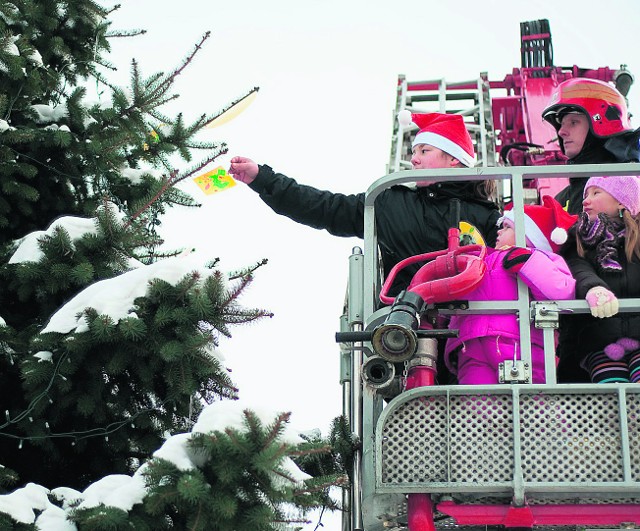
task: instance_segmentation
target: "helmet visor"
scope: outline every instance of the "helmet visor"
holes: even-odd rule
[[[561,124],[563,118],[568,114],[580,114],[588,116],[585,111],[575,106],[557,106],[553,107],[543,114],[543,119],[544,119],[552,124],[557,129]]]

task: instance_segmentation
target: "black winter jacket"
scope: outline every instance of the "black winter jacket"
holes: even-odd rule
[[[631,337],[640,340],[640,313],[619,313],[609,318],[596,318],[590,314],[561,315],[558,347],[557,352],[560,359],[557,374],[559,383],[590,382],[589,374],[579,364],[587,354],[601,350],[606,346],[623,337]],[[589,289],[600,285],[611,291],[619,298],[640,298],[640,262],[635,259],[631,262],[627,262],[623,247],[618,249],[618,259],[623,268],[623,272],[605,272],[597,267],[593,250],[587,252],[584,259],[577,255],[575,233],[572,229],[570,238],[563,247],[560,253],[565,259],[576,281],[576,299],[584,299]]]
[[[582,211],[582,205],[585,185],[589,178],[588,177],[570,178],[569,185],[559,192],[554,198],[571,214],[580,214]]]
[[[376,198],[375,209],[376,229],[385,277],[396,263],[410,256],[445,249],[447,245],[447,232],[452,222],[454,198],[460,199],[460,220],[467,222],[479,230],[487,245],[494,247],[497,235],[497,221],[501,215],[495,203],[474,198],[473,192],[474,182],[447,182],[414,189],[404,186],[394,186],[384,191]],[[364,193],[349,195],[334,193],[299,184],[293,179],[274,172],[269,166],[261,165],[257,177],[249,186],[260,195],[261,199],[278,214],[284,215],[295,221],[317,229],[324,229],[334,235],[344,237],[364,237]],[[413,268],[406,268],[398,276],[389,294],[395,296],[408,285],[420,265]]]
[[[640,147],[638,141],[640,134],[640,129],[609,138],[598,138],[589,132],[587,136],[582,150],[577,156],[567,162],[568,165],[581,164],[600,164],[615,163],[636,162],[640,161]],[[571,214],[579,214],[582,210],[583,193],[588,177],[579,177],[570,180],[570,184],[558,193],[554,198]]]

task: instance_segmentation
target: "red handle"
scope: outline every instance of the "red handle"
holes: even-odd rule
[[[408,290],[420,294],[427,303],[442,302],[455,299],[475,288],[482,278],[486,270],[484,259],[487,247],[480,245],[459,246],[459,229],[449,229],[449,249],[422,254],[407,258],[399,262],[392,268],[383,285],[380,295],[380,300],[386,304],[392,304],[395,299],[387,294],[399,271],[418,262],[427,262],[414,276]]]

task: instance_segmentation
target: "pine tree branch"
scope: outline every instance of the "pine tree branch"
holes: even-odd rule
[[[200,120],[205,120],[202,125],[206,126],[213,122],[218,118],[251,95],[256,92],[259,91],[259,87],[256,86],[251,89],[247,93],[223,108],[220,112],[213,116],[207,119],[205,115],[201,116]]]
[[[331,482],[323,483],[309,489],[304,489],[298,490],[293,492],[294,496],[297,496],[309,493],[314,493],[321,492],[331,487],[336,487],[348,486],[350,483],[347,476],[340,476]]]
[[[147,33],[147,30],[141,29],[134,30],[121,30],[104,33],[106,38],[122,38],[133,37],[143,35]]]
[[[182,64],[171,73],[165,77],[151,93],[147,95],[150,101],[155,100],[161,95],[166,93],[174,82],[176,77],[180,75],[184,70],[192,61],[196,54],[201,50],[204,43],[210,36],[212,32],[208,31],[202,36],[200,41],[196,44],[192,52],[183,60]],[[139,79],[140,79],[137,63],[134,59],[132,62],[132,88],[134,91],[134,102],[137,101],[137,96],[140,96],[137,90],[140,85]],[[135,104],[124,110],[128,113],[136,107]],[[164,103],[179,96],[175,95],[166,99]],[[159,105],[157,100],[155,106]]]
[[[15,103],[18,99],[24,87],[24,84],[22,84],[19,89],[18,89],[14,98],[12,99],[7,107],[7,110],[3,119],[8,122],[12,121],[10,119],[12,110]]]
[[[173,80],[176,77],[181,74],[184,69],[189,65],[197,53],[201,50],[204,43],[211,35],[211,31],[206,31],[199,41],[195,46],[192,52],[187,57],[183,62],[183,64],[173,72],[169,79]]]
[[[106,14],[107,16],[110,15],[121,8],[121,4],[116,4],[110,8],[107,8]]]
[[[223,309],[227,307],[234,303],[240,295],[253,280],[251,276],[244,276],[240,278],[239,285],[234,288],[230,293],[228,298],[222,305]]]
[[[202,513],[202,507],[203,509],[202,502],[198,503],[198,508],[195,521],[194,520],[193,524],[190,529],[193,530],[198,530],[199,528],[199,523]]]
[[[298,519],[294,519],[280,520],[281,519],[274,520],[274,523],[283,524],[309,524],[312,522],[311,521],[305,518],[306,519],[302,519],[296,518]]]
[[[274,426],[267,435],[267,439],[265,441],[265,448],[273,443],[282,432],[285,424],[289,421],[291,415],[290,411],[285,413],[281,413],[277,418],[274,424]],[[285,450],[288,448],[284,445],[283,448]]]
[[[252,280],[252,274],[258,269],[268,263],[268,259],[264,258],[252,266],[246,269],[240,271],[234,272],[229,275],[229,280],[235,280],[239,278],[246,277],[250,277]]]
[[[323,454],[331,452],[332,450],[331,446],[327,445],[322,447],[305,450],[295,451],[288,452],[290,456],[304,456],[316,454]]]
[[[165,181],[162,185],[160,189],[150,200],[145,203],[145,205],[132,215],[124,226],[125,230],[130,227],[133,222],[138,218],[160,198],[169,188],[175,184],[175,178],[177,174],[177,170],[173,170],[170,175]]]

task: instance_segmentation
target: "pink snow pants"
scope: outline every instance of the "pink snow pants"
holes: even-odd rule
[[[498,364],[506,360],[514,360],[514,350],[518,350],[516,359],[520,359],[519,342],[509,338],[495,337],[489,336],[465,341],[463,348],[458,351],[458,384],[465,385],[499,384]],[[544,349],[532,344],[532,383],[545,383],[544,360]]]

